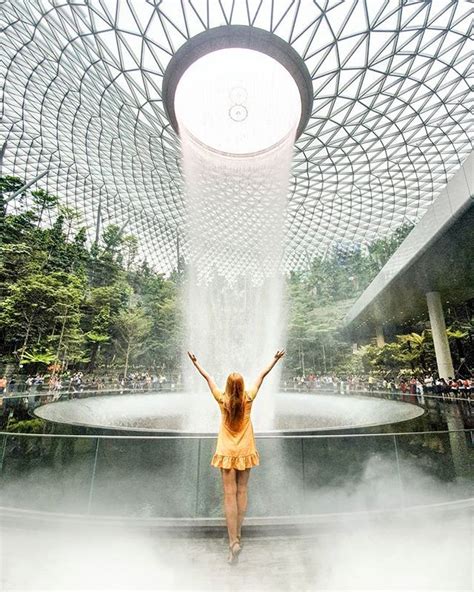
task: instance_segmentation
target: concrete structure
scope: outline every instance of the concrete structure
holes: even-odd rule
[[[446,335],[443,308],[445,304],[461,303],[474,297],[474,153],[471,153],[461,168],[429,208],[426,213],[353,306],[346,318],[345,324],[354,341],[375,331],[378,345],[382,345],[383,324],[400,324],[424,315],[428,311],[435,345],[439,374],[446,378],[453,375],[453,368]]]
[[[447,379],[454,376],[454,371],[449,344],[446,333],[446,327],[440,294],[439,292],[428,292],[426,296],[431,327],[438,369],[438,373],[440,377]]]
[[[376,342],[378,347],[382,347],[385,343],[385,339],[383,327],[383,324],[379,323],[378,322],[375,328],[376,336]]]

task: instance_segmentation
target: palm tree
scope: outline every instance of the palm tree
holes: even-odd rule
[[[405,335],[397,335],[397,342],[401,345],[400,358],[401,360],[409,363],[412,371],[415,371],[416,367],[420,367],[425,373],[434,363],[434,353],[432,336],[431,331],[425,329],[421,334],[413,332]]]

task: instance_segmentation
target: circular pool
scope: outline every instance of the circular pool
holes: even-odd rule
[[[211,396],[202,394],[149,393],[111,396],[99,396],[44,404],[34,411],[37,416],[49,422],[107,430],[124,430],[128,432],[214,434],[219,424],[219,410]],[[424,414],[422,407],[410,403],[358,396],[345,397],[328,394],[317,394],[283,393],[272,395],[265,393],[255,400],[253,414],[253,423],[257,433],[277,432],[281,433],[335,431],[365,428],[399,423],[412,420]]]

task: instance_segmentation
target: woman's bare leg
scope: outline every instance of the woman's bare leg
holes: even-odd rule
[[[237,508],[238,516],[237,533],[240,538],[241,534],[241,530],[247,508],[248,494],[248,482],[250,474],[250,469],[246,469],[242,471],[236,471],[237,475],[236,479],[237,485]]]
[[[237,540],[238,534],[238,519],[237,496],[237,480],[236,473],[239,473],[234,469],[221,469],[224,492],[224,506],[230,546]]]

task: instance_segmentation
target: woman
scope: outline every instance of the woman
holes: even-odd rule
[[[264,379],[274,366],[284,355],[284,351],[277,351],[271,363],[260,374],[252,387],[246,392],[243,378],[239,373],[232,373],[228,375],[224,392],[219,390],[214,380],[202,367],[198,362],[195,355],[187,352],[194,365],[206,381],[221,410],[221,423],[217,443],[216,452],[212,458],[211,465],[221,469],[224,493],[224,506],[229,539],[229,550],[228,563],[234,564],[238,561],[238,557],[242,547],[241,540],[241,529],[247,506],[247,487],[251,468],[259,465],[259,456],[256,449],[252,423],[250,417],[253,402]]]

